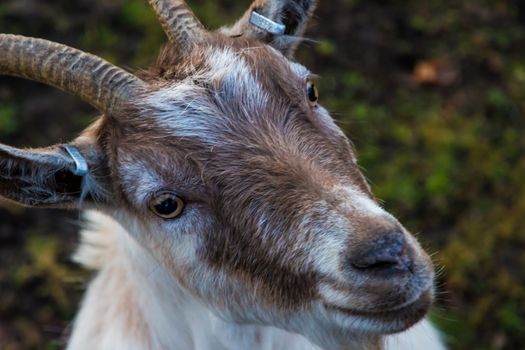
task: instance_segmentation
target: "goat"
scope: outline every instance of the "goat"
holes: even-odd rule
[[[82,242],[74,258],[85,266],[99,271],[89,286],[74,325],[68,349],[410,349],[444,349],[436,331],[424,318],[432,303],[434,274],[431,260],[411,234],[378,204],[357,164],[356,155],[347,138],[320,104],[312,73],[292,58],[316,4],[314,0],[256,0],[237,23],[214,32],[207,31],[182,0],[150,0],[169,39],[154,66],[134,76],[94,55],[44,40],[0,33],[0,73],[43,82],[75,95],[97,108],[103,115],[72,142],[41,149],[22,150],[0,144],[0,197],[27,206],[86,210],[88,223],[82,234]]]

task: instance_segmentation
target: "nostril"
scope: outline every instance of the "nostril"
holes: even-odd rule
[[[378,257],[372,256],[364,259],[361,259],[357,261],[352,262],[353,266],[358,269],[382,269],[394,267],[400,263],[400,259],[396,259],[388,257]]]
[[[356,269],[364,271],[387,271],[392,272],[396,271],[403,272],[410,270],[410,262],[411,260],[407,253],[407,243],[402,232],[389,232],[381,236],[381,238],[374,241],[359,254],[350,259],[351,265]]]

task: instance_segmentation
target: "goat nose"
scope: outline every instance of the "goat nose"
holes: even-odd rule
[[[379,236],[379,238],[373,241],[359,253],[350,259],[350,263],[354,268],[363,272],[393,272],[407,272],[412,269],[412,262],[406,240],[404,236],[403,232],[388,232]]]

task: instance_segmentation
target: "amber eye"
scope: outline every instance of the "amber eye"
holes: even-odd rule
[[[164,219],[172,219],[176,218],[181,215],[184,208],[184,200],[172,192],[160,192],[154,196],[151,200],[149,205],[151,210],[158,216]]]
[[[311,107],[316,107],[318,103],[319,95],[317,88],[312,80],[308,80],[306,85],[307,91],[306,90],[308,100]]]

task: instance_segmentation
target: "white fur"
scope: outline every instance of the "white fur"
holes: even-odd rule
[[[386,337],[384,342],[385,350],[441,350],[445,350],[446,348],[443,344],[441,337],[437,330],[432,325],[428,320],[424,320],[404,332],[399,334]]]
[[[87,349],[110,350],[116,349],[227,350],[321,350],[302,336],[271,327],[252,325],[243,325],[227,322],[218,317],[175,282],[141,246],[115,220],[96,212],[87,212],[86,217],[90,223],[82,233],[82,245],[74,258],[85,266],[101,269],[90,284],[81,309],[74,324],[73,332],[68,348],[72,350]],[[440,350],[444,349],[437,332],[426,320],[402,334],[386,337],[384,350]]]
[[[386,216],[390,217],[391,215],[388,213],[375,202],[361,192],[352,187],[344,186],[337,186],[333,188],[333,193],[339,198],[347,199],[342,207],[343,210],[347,210],[349,212],[358,212],[364,215],[372,217],[376,216],[377,217]]]
[[[218,50],[210,48],[207,60],[207,67],[199,71],[192,71],[191,77],[152,93],[147,99],[147,104],[155,109],[155,115],[158,123],[168,129],[172,129],[177,137],[196,137],[212,145],[216,143],[215,139],[209,137],[209,131],[210,123],[227,123],[227,118],[218,115],[217,107],[205,92],[205,88],[194,83],[196,80],[217,85],[212,93],[220,95],[224,91],[234,95],[237,100],[243,101],[245,110],[261,110],[268,102],[268,96],[257,80],[257,71],[252,71],[241,55],[229,49]],[[251,118],[251,113],[246,112],[243,116],[247,119]],[[223,125],[223,130],[228,130],[228,125]]]

